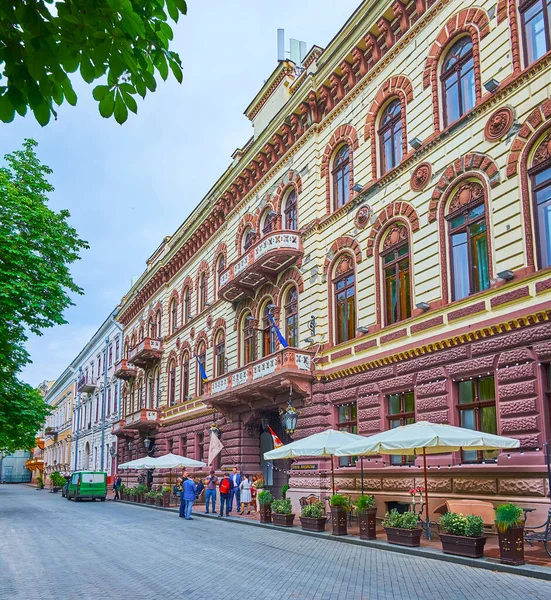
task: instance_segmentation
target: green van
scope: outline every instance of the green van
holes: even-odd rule
[[[94,500],[98,498],[102,501],[106,501],[107,491],[107,476],[106,472],[83,471],[73,473],[68,485],[66,493],[67,500],[73,499],[77,501],[87,498]]]

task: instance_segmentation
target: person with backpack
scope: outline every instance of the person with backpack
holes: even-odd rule
[[[220,501],[220,512],[219,517],[224,517],[224,505],[226,509],[226,514],[225,516],[229,516],[229,506],[231,494],[231,482],[228,473],[224,473],[223,478],[219,485]]]

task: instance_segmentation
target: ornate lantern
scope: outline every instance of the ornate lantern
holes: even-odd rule
[[[289,394],[289,400],[287,408],[284,412],[281,408],[279,414],[282,425],[287,434],[291,435],[295,432],[298,419],[298,414],[295,407],[292,404],[292,397],[293,391],[291,386]]]

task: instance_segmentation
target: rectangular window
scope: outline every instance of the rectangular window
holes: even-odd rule
[[[337,406],[337,429],[340,431],[345,431],[350,433],[357,434],[358,430],[357,423],[357,403]],[[354,466],[357,461],[357,456],[352,456],[348,457],[339,457],[339,466]]]
[[[256,360],[255,345],[255,329],[251,326],[246,326],[244,330],[244,363],[245,365]]]
[[[196,460],[203,461],[204,455],[204,433],[198,433],[197,436],[197,447]]]
[[[118,361],[120,357],[120,342],[118,338],[117,337],[115,348],[115,361]]]
[[[114,389],[115,389],[114,394],[113,408],[113,412],[116,413],[118,409],[118,385],[116,385]]]
[[[520,3],[520,9],[523,34],[525,66],[528,66],[537,60],[551,49],[551,35],[550,31],[551,19],[551,0],[525,0]]]
[[[112,346],[109,346],[108,363],[109,367],[111,367],[113,363],[113,357],[112,353],[113,349]]]
[[[180,448],[179,452],[181,456],[186,456],[187,448],[187,436],[182,436],[180,439]]]
[[[350,273],[334,282],[335,290],[336,320],[337,320],[336,343],[339,344],[354,338],[355,336],[356,319],[355,314],[355,278],[354,273]]]
[[[469,429],[497,435],[497,424],[494,377],[490,376],[458,382],[458,408],[460,415],[460,426]],[[498,450],[482,452],[476,451],[462,451],[462,461],[473,463],[497,459]]]
[[[173,441],[172,439],[168,439],[167,442],[168,451],[169,453],[173,453]]]
[[[108,388],[107,395],[107,403],[106,412],[107,416],[110,416],[111,410],[111,388]]]
[[[400,393],[392,394],[388,396],[388,413],[389,429],[391,429],[405,425],[411,424],[415,422],[415,403],[414,392],[402,392]],[[391,455],[391,464],[395,465],[413,463],[415,460],[415,456],[409,456]]]
[[[537,246],[540,268],[546,268],[551,266],[551,166],[537,173],[532,175],[532,186],[537,213],[536,218]]]

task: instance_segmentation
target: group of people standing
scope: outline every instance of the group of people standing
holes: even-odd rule
[[[251,504],[253,513],[259,510],[257,495],[258,490],[264,486],[264,480],[261,473],[255,474],[252,478],[247,474],[241,474],[238,468],[234,467],[231,474],[225,472],[222,478],[217,477],[213,469],[204,481],[200,480],[193,480],[185,470],[182,478],[179,479],[175,487],[180,496],[180,517],[190,520],[193,503],[205,488],[206,502],[206,514],[216,514],[216,492],[218,487],[220,502],[220,508],[219,517],[229,516],[234,508],[242,514],[247,510],[247,514],[251,514]]]

